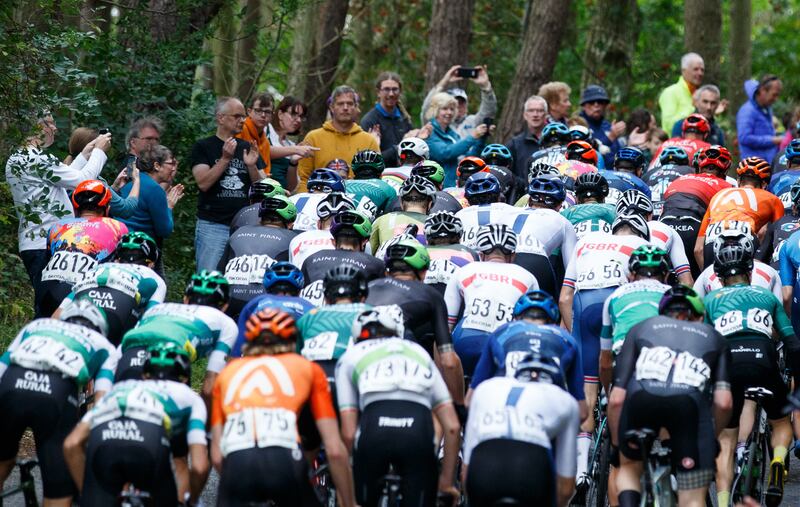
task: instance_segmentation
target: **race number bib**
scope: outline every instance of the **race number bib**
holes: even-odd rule
[[[662,382],[666,382],[677,354],[667,347],[659,346],[654,348],[644,347],[641,351],[636,364],[636,380],[654,380]]]
[[[359,374],[358,381],[359,390],[362,395],[366,393],[394,391],[399,388],[419,393],[426,393],[433,384],[433,373],[430,368],[414,358],[399,354],[390,354],[381,359],[371,363]]]
[[[460,243],[465,246],[472,248],[474,248],[479,227],[474,227],[470,228],[465,228],[462,234]]]
[[[298,213],[292,228],[297,231],[304,231],[313,230],[317,229],[318,216],[316,214],[316,208],[314,208],[314,213]]]
[[[478,416],[478,431],[482,440],[493,438],[506,438],[539,444],[548,441],[543,429],[543,422],[540,415],[518,410],[514,407],[507,406],[486,412]]]
[[[785,192],[779,196],[780,199],[785,208],[790,208],[794,205],[793,204],[791,196],[791,192]]]
[[[74,284],[83,279],[85,275],[97,266],[97,261],[91,257],[80,252],[62,251],[57,251],[49,261],[42,272],[42,281],[55,281]]]
[[[313,361],[320,361],[333,359],[338,338],[338,333],[333,331],[327,331],[319,334],[308,340],[305,340],[301,354],[306,358]]]
[[[748,310],[747,317],[747,326],[749,329],[757,331],[771,337],[773,325],[773,319],[770,311],[764,309],[752,308]]]
[[[604,202],[607,204],[611,204],[615,206],[623,192],[616,188],[609,188],[609,193]]]
[[[374,221],[378,211],[377,205],[369,198],[364,195],[358,202],[356,206],[356,210],[364,214],[370,221]],[[355,198],[354,194],[348,194],[351,198]]]
[[[465,308],[462,328],[476,329],[486,332],[493,331],[504,323],[509,322],[513,315],[513,307],[505,304],[506,303],[488,298],[473,298]]]
[[[259,284],[263,283],[263,279],[266,269],[273,265],[276,261],[268,255],[243,255],[231,259],[226,265],[224,276],[231,285],[240,285]]]
[[[714,320],[714,328],[724,336],[730,335],[744,329],[744,321],[742,312],[737,310],[727,312]]]
[[[528,233],[529,234],[522,234],[518,235],[518,240],[516,249],[516,253],[524,253],[548,256],[541,242],[532,234]]]
[[[11,359],[17,364],[24,367],[34,369],[57,370],[66,375],[73,378],[78,377],[85,364],[83,356],[79,353],[72,350],[62,343],[45,336],[35,335],[24,341],[16,350],[11,353]]]
[[[324,297],[324,286],[322,280],[318,280],[303,288],[299,295],[317,308],[325,305]]]
[[[296,416],[294,412],[280,408],[247,408],[229,416],[224,425],[221,443],[221,450],[224,456],[235,451],[252,448],[280,447],[290,449],[297,449]]]
[[[704,360],[696,357],[687,352],[681,352],[677,357],[673,373],[672,382],[675,384],[682,384],[697,388],[702,390],[710,377],[711,369]]]
[[[615,261],[609,261],[599,269],[595,267],[589,270],[585,270],[580,273],[576,281],[576,288],[580,290],[603,288],[615,286],[624,284],[626,280],[624,270],[621,264]]]
[[[456,264],[447,259],[436,259],[431,262],[427,271],[424,283],[429,284],[439,284],[437,283],[447,284],[458,268]]]
[[[574,224],[574,228],[577,238],[579,239],[591,232],[601,231],[610,234],[612,231],[611,224],[602,220],[585,220]]]
[[[722,221],[711,224],[707,227],[705,243],[708,244],[712,243],[724,231],[733,231],[750,236],[752,235],[750,224],[748,222],[735,220],[724,220]]]

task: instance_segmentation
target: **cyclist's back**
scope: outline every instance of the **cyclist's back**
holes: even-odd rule
[[[668,290],[669,286],[657,280],[645,279],[631,282],[621,286],[614,291],[605,302],[603,310],[603,327],[601,333],[601,350],[612,350],[616,355],[621,348],[628,333],[633,326],[651,317],[658,315],[658,305],[664,293]]]

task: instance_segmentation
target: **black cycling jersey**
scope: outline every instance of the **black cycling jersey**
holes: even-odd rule
[[[259,213],[260,207],[260,202],[246,206],[238,211],[232,220],[230,227],[230,234],[232,235],[240,228],[247,225],[260,225],[260,219]]]
[[[665,191],[667,185],[679,177],[688,174],[694,174],[695,172],[694,168],[687,166],[681,166],[672,164],[668,164],[653,168],[644,173],[641,178],[648,186],[653,187],[660,184],[664,185],[666,181],[664,188]]]
[[[692,276],[696,279],[702,271],[696,261],[694,254],[694,248],[706,207],[700,198],[687,193],[675,193],[664,201],[660,221],[666,224],[678,233],[683,243],[685,253],[689,262]]]
[[[513,169],[500,166],[489,166],[489,172],[498,178],[506,203],[514,205],[521,195],[525,194],[526,186],[526,182],[519,178],[513,173]]]
[[[357,252],[342,250],[325,250],[317,252],[306,258],[303,264],[302,269],[306,286],[316,281],[324,279],[326,273],[333,268],[344,264],[351,265],[364,272],[368,281],[378,278],[383,277],[385,270],[384,263],[373,256],[362,252]]]
[[[779,271],[779,251],[784,241],[795,232],[800,229],[800,214],[796,214],[792,212],[791,208],[786,208],[786,214],[777,221],[769,224],[765,235],[756,254],[756,259],[768,264],[775,269]]]
[[[433,358],[433,344],[435,343],[439,351],[452,350],[452,341],[447,322],[447,309],[442,295],[434,288],[419,281],[406,281],[387,277],[372,281],[369,285],[369,293],[366,303],[376,306],[381,305],[397,304],[402,308],[407,336],[410,332],[414,341],[420,344]]]
[[[432,207],[428,214],[432,214],[439,211],[446,211],[455,213],[463,208],[456,198],[447,192],[441,191],[437,191],[434,197]],[[385,213],[402,211],[401,202],[401,198],[397,197],[387,205]]]

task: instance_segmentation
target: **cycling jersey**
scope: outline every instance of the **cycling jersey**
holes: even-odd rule
[[[396,191],[386,182],[378,178],[373,179],[346,180],[345,185],[347,193],[354,195],[354,202],[360,202],[364,197],[368,198],[375,207],[371,214],[374,217],[382,213],[391,201],[396,198]]]
[[[517,243],[516,254],[523,253],[543,254],[549,256],[559,249],[564,259],[568,259],[574,249],[577,239],[575,231],[570,221],[555,210],[541,208],[539,209],[529,209],[518,211],[511,226],[517,235]]]
[[[245,341],[244,335],[246,328],[246,324],[250,316],[266,308],[278,308],[288,313],[297,321],[306,313],[315,306],[302,297],[284,296],[268,294],[264,294],[253,299],[247,303],[240,313],[238,321],[238,336],[230,354],[233,357],[241,357],[241,348]]]
[[[605,200],[606,204],[616,205],[616,203],[620,197],[625,191],[633,189],[640,191],[649,198],[651,197],[651,191],[649,186],[640,178],[630,173],[619,171],[605,170],[600,172],[604,177],[608,183],[609,189],[609,193]]]
[[[732,185],[724,179],[711,174],[701,173],[696,174],[689,174],[679,177],[671,183],[663,194],[663,199],[665,203],[664,215],[667,211],[667,202],[673,195],[680,194],[687,194],[699,199],[701,203],[701,207],[707,207],[714,195],[721,190],[731,188]]]
[[[479,260],[478,254],[473,250],[463,245],[458,244],[428,246],[427,248],[431,261],[426,273],[425,279],[425,283],[433,286],[439,293],[443,295],[447,284],[459,267],[461,267],[471,262]]]
[[[554,379],[554,383],[566,385],[568,392],[577,400],[583,400],[585,396],[583,386],[583,372],[579,346],[572,336],[560,327],[553,325],[539,325],[521,320],[505,324],[496,330],[488,339],[473,374],[470,387],[474,389],[480,384],[491,377],[501,376],[514,377],[517,365],[522,357],[530,353],[539,354],[545,357],[557,358],[564,377]]]
[[[614,287],[627,283],[628,272],[628,261],[631,253],[640,246],[647,244],[645,240],[637,236],[629,235],[624,236],[607,234],[602,232],[594,232],[586,235],[578,241],[567,265],[564,281],[564,286],[574,288],[576,291]]]
[[[556,167],[567,160],[565,155],[566,151],[566,146],[552,146],[554,147],[545,148],[537,151],[532,154],[530,158],[530,162],[529,166],[535,163],[544,163]]]
[[[443,191],[451,196],[460,204],[461,208],[466,208],[470,206],[468,201],[465,196],[465,187],[447,187]]]
[[[442,296],[437,290],[423,282],[400,280],[389,277],[374,280],[369,283],[369,293],[365,303],[375,306],[396,304],[402,308],[406,334],[425,349],[432,358],[434,342],[439,352],[452,351],[452,341],[448,327],[447,314],[447,308]]]
[[[381,245],[393,238],[405,232],[409,225],[418,225],[418,230],[417,239],[424,245],[426,242],[424,234],[424,223],[427,217],[425,214],[414,212],[392,212],[379,217],[374,221],[369,242],[370,244],[371,252],[378,252]]]
[[[591,172],[597,172],[599,168],[590,164],[576,160],[567,160],[555,166],[562,175],[568,175],[574,182],[580,175]],[[597,160],[602,160],[602,156],[601,158]]]
[[[649,169],[661,166],[660,156],[664,149],[668,147],[678,147],[683,149],[687,154],[689,160],[692,160],[696,152],[702,149],[710,148],[711,144],[701,140],[692,140],[684,138],[676,137],[663,142],[654,155],[649,165]]]
[[[651,199],[653,204],[654,210],[653,214],[656,218],[660,216],[663,208],[664,194],[671,183],[682,176],[695,173],[694,168],[687,166],[682,166],[671,164],[659,166],[649,170],[643,174],[641,179],[651,188]]]
[[[796,169],[792,169],[773,176],[770,181],[767,190],[778,197],[786,208],[791,208],[793,204],[790,191],[791,187],[800,177],[800,170]]]
[[[470,206],[457,212],[455,216],[461,220],[463,228],[461,239],[461,244],[470,247],[474,247],[478,230],[482,226],[503,224],[512,227],[516,216],[521,210],[505,203],[497,202],[492,203]]]
[[[584,204],[577,204],[561,211],[561,214],[567,218],[573,226],[576,233],[576,239],[579,239],[591,232],[595,232],[599,231],[611,233],[611,227],[616,217],[615,205],[602,203],[586,203]]]
[[[297,215],[291,229],[297,232],[317,229],[318,220],[317,207],[320,202],[328,194],[320,192],[318,193],[300,192],[289,197],[290,201],[295,204],[297,211]]]
[[[469,205],[463,196],[463,189],[458,190],[462,190],[461,195],[454,194],[446,190],[437,191],[434,195],[432,206],[428,213],[433,214],[440,211],[445,211],[455,213]],[[398,196],[386,206],[386,212],[398,212],[402,211],[401,200]]]
[[[709,226],[727,221],[729,223],[733,221],[745,222],[749,224],[753,235],[759,232],[763,226],[781,218],[784,213],[784,207],[780,200],[774,195],[762,189],[750,188],[728,188],[720,191],[712,198],[701,224],[699,235],[706,236],[706,243],[711,241],[722,232],[715,229],[709,230]]]
[[[381,179],[392,187],[397,192],[401,188],[403,183],[410,175],[410,173],[414,166],[412,165],[402,165],[402,166],[391,168],[385,168],[381,175]]]
[[[656,280],[644,279],[623,285],[616,289],[604,303],[603,311],[601,337],[601,350],[611,350],[614,354],[618,354],[630,329],[637,324],[651,317],[658,315],[659,303],[663,295],[670,287]]]
[[[793,287],[792,297],[791,316],[793,326],[796,332],[800,332],[800,276],[798,276],[800,267],[800,233],[793,233],[783,244],[779,254],[779,271],[781,282],[784,287]]]
[[[297,344],[297,351],[306,358],[313,361],[323,361],[338,360],[352,343],[352,327],[356,317],[365,310],[369,310],[373,306],[363,303],[350,303],[346,304],[336,304],[312,309],[303,316],[297,323],[297,327],[300,334]]]
[[[800,229],[800,215],[793,213],[791,209],[787,208],[786,214],[777,221],[769,224],[765,235],[756,254],[756,258],[768,264],[775,269],[779,269],[780,250],[781,250],[785,241],[795,232]]]
[[[254,203],[256,204],[251,204],[239,210],[231,221],[230,229],[229,231],[231,235],[243,226],[248,225],[255,226],[260,224],[261,219],[259,214],[260,210],[260,203]]]
[[[751,276],[751,284],[755,286],[762,287],[773,293],[778,299],[782,299],[781,283],[777,271],[768,265],[755,260]],[[713,270],[713,266],[708,266],[698,277],[694,285],[694,289],[700,297],[704,297],[711,292],[722,287],[722,283]]]
[[[310,255],[303,264],[302,269],[306,286],[301,292],[301,296],[316,306],[321,306],[325,304],[324,297],[324,278],[326,273],[332,269],[343,264],[352,265],[364,273],[368,281],[385,276],[385,267],[383,262],[375,257],[366,253],[342,250],[326,250]]]
[[[650,232],[650,243],[668,252],[672,268],[677,276],[687,273],[691,270],[684,243],[680,235],[672,228],[667,223],[652,220],[647,222]]]
[[[334,239],[328,230],[311,230],[303,232],[296,236],[290,241],[289,250],[289,262],[301,269],[306,258],[315,253],[324,250],[330,250],[334,249]]]

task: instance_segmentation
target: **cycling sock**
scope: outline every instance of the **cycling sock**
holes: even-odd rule
[[[589,452],[591,445],[591,434],[587,432],[580,432],[577,437],[577,472],[576,476],[579,480],[582,475],[587,474]]]
[[[718,507],[729,507],[730,497],[730,491],[718,491],[717,494],[717,503]]]
[[[746,447],[746,443],[744,442],[738,442],[735,451],[735,462],[736,464],[740,464],[743,460],[744,454]]]
[[[633,490],[626,490],[621,492],[620,492],[618,497],[619,501],[619,507],[639,507],[641,502],[641,493]]]
[[[773,454],[774,454],[773,461],[774,462],[775,460],[779,460],[784,463],[785,463],[785,459],[788,453],[788,449],[786,447],[782,446],[775,446]]]

